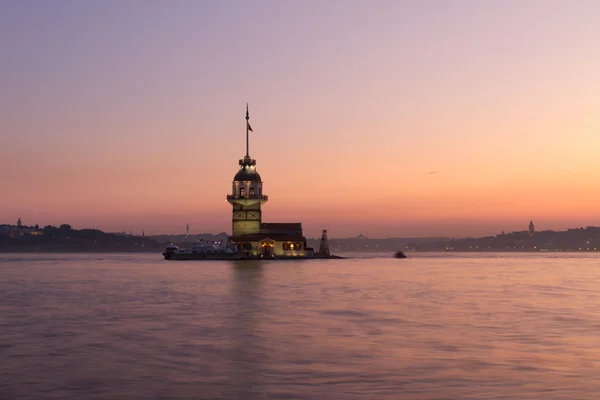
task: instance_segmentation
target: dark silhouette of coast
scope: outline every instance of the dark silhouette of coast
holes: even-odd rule
[[[352,238],[329,238],[330,249],[336,252],[394,252],[398,250],[422,252],[549,252],[562,251],[567,252],[600,251],[600,227],[589,226],[585,228],[576,228],[563,231],[541,231],[531,235],[526,231],[513,232],[477,238],[368,238],[362,235]],[[34,226],[0,225],[0,252],[162,252],[165,246],[171,243],[184,247],[203,241],[227,241],[227,233],[212,234],[208,233],[194,235],[164,235],[144,236],[122,233],[108,233],[95,229],[73,229],[68,223],[58,227],[48,226],[41,228]],[[318,247],[320,238],[307,239],[309,246]]]
[[[59,227],[47,226],[43,228],[23,226],[0,225],[0,252],[158,252],[162,250],[163,246],[153,239],[148,237],[113,233],[106,233],[96,229],[83,229],[79,230],[73,229],[68,224],[64,224]]]
[[[347,252],[357,251],[364,252],[390,252],[398,250],[425,252],[545,252],[600,251],[600,227],[587,226],[589,227],[569,229],[565,231],[555,231],[551,230],[536,232],[532,235],[527,231],[521,231],[476,238],[367,238],[362,235],[354,238],[334,239],[329,239],[329,243],[332,250],[338,252],[342,251]],[[310,239],[309,244],[315,244],[318,239]]]

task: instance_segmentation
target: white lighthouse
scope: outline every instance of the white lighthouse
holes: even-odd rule
[[[236,236],[252,234],[257,234],[261,231],[262,214],[261,207],[268,200],[268,196],[263,195],[261,178],[256,169],[256,161],[249,156],[249,133],[252,129],[249,123],[249,113],[247,104],[246,117],[246,154],[244,158],[239,161],[239,169],[234,178],[232,184],[232,191],[230,195],[227,195],[227,200],[232,206],[232,236]]]

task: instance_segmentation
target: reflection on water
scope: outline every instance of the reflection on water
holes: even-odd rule
[[[596,399],[600,381],[600,257],[593,255],[414,255],[404,260],[369,256],[349,260],[197,262],[169,262],[152,255],[0,255],[0,399],[409,399]]]
[[[249,399],[258,398],[265,393],[261,377],[263,364],[266,360],[267,354],[264,343],[265,335],[261,334],[260,319],[265,314],[261,293],[262,261],[257,260],[232,261],[232,288],[233,306],[231,310],[232,361],[231,382],[231,388],[235,388],[237,399]]]

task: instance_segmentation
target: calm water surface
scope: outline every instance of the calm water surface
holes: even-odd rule
[[[502,255],[416,255],[404,260],[369,256],[346,260],[246,262],[172,262],[160,260],[160,255],[106,254],[24,255],[0,255],[0,399],[511,399],[600,399],[600,257],[595,255],[506,254]]]

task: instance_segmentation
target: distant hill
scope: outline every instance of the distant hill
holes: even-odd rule
[[[155,240],[147,237],[121,234],[106,233],[95,229],[84,229],[78,230],[72,229],[70,225],[64,224],[59,227],[49,226],[39,229],[28,227],[19,228],[6,225],[0,226],[0,252],[160,252],[164,247]]]
[[[600,251],[600,227],[589,226],[585,228],[576,228],[563,231],[554,231],[550,230],[537,232],[531,237],[527,231],[514,232],[479,238],[471,238],[453,239],[449,241],[437,242],[433,241],[415,246],[415,251],[520,251]]]
[[[426,252],[433,251],[471,252],[500,251],[600,251],[600,227],[589,226],[561,231],[541,231],[532,236],[526,231],[522,231],[477,238],[369,238],[362,235],[352,238],[329,238],[331,252],[392,252],[398,250]],[[206,233],[193,235],[163,235],[139,236],[121,233],[107,233],[94,229],[73,229],[69,224],[64,224],[59,227],[47,226],[43,228],[27,226],[0,225],[0,252],[158,252],[163,250],[166,245],[173,243],[183,246],[192,245],[201,241],[227,241],[228,235],[224,232],[217,234]],[[311,238],[306,240],[311,248],[319,249],[320,238]]]
[[[337,251],[386,252],[397,250],[428,252],[430,251],[475,252],[491,251],[495,252],[550,251],[600,251],[600,227],[589,226],[585,228],[576,228],[563,231],[545,231],[537,232],[531,237],[527,231],[522,231],[477,238],[384,238],[386,239],[361,237],[341,239],[329,239],[330,248],[333,252]],[[317,249],[320,239],[310,239],[308,243]]]

